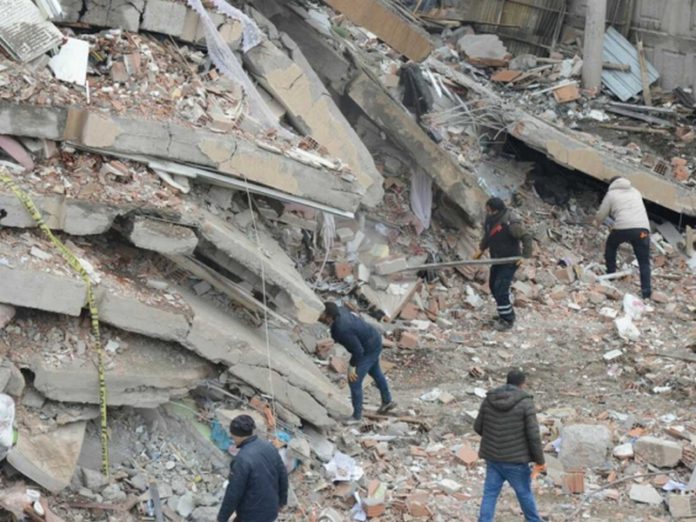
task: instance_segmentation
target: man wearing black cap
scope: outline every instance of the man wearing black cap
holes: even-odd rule
[[[236,513],[235,522],[274,522],[277,518],[280,509],[287,504],[288,478],[285,466],[276,448],[268,442],[259,439],[254,435],[255,423],[249,415],[240,415],[231,420],[230,433],[235,445],[240,450],[231,465],[229,481],[216,522],[228,522],[233,513]]]
[[[519,219],[512,214],[500,198],[494,197],[488,200],[486,204],[486,217],[484,225],[484,233],[478,250],[473,257],[478,260],[488,248],[492,259],[499,258],[522,256],[529,259],[532,254],[532,236],[524,230]],[[515,320],[515,313],[510,300],[510,288],[515,273],[520,263],[516,262],[490,266],[489,287],[497,305],[498,319],[496,326],[502,329],[511,329]]]
[[[334,341],[342,345],[351,355],[347,375],[353,408],[353,416],[343,421],[348,425],[360,423],[362,418],[363,400],[362,384],[367,375],[371,376],[380,392],[382,404],[378,410],[380,414],[387,413],[396,407],[396,403],[392,399],[387,381],[380,367],[380,357],[382,350],[382,336],[378,330],[350,311],[331,302],[326,302],[324,311],[318,320],[330,327],[331,335]]]

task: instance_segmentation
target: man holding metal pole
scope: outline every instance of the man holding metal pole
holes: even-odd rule
[[[520,220],[508,209],[502,199],[495,197],[488,200],[486,204],[486,218],[484,224],[484,233],[478,250],[474,255],[474,259],[480,259],[485,251],[489,250],[492,259],[522,256],[529,259],[532,255],[532,237],[523,227]],[[513,262],[494,265],[490,267],[489,286],[490,290],[496,302],[498,316],[494,326],[501,330],[507,330],[513,327],[515,319],[515,313],[510,298],[510,289],[514,275],[522,261],[518,260]]]

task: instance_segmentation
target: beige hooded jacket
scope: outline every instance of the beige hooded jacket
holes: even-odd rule
[[[650,226],[649,221],[641,193],[631,185],[630,181],[624,178],[619,178],[610,185],[608,190],[595,217],[600,224],[605,220],[607,216],[611,216],[614,221],[613,229],[617,230],[634,229],[638,228],[650,230]]]

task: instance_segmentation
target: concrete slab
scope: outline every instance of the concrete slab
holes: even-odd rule
[[[81,449],[85,433],[86,422],[77,422],[61,426],[46,432],[20,430],[18,444],[7,454],[7,461],[22,474],[46,489],[52,493],[57,493],[69,485],[74,472]]]

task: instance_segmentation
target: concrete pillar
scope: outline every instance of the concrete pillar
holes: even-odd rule
[[[602,65],[602,55],[606,18],[607,0],[588,0],[587,6],[584,39],[583,62],[583,73],[582,71],[583,84],[586,89],[599,89],[601,83]]]

